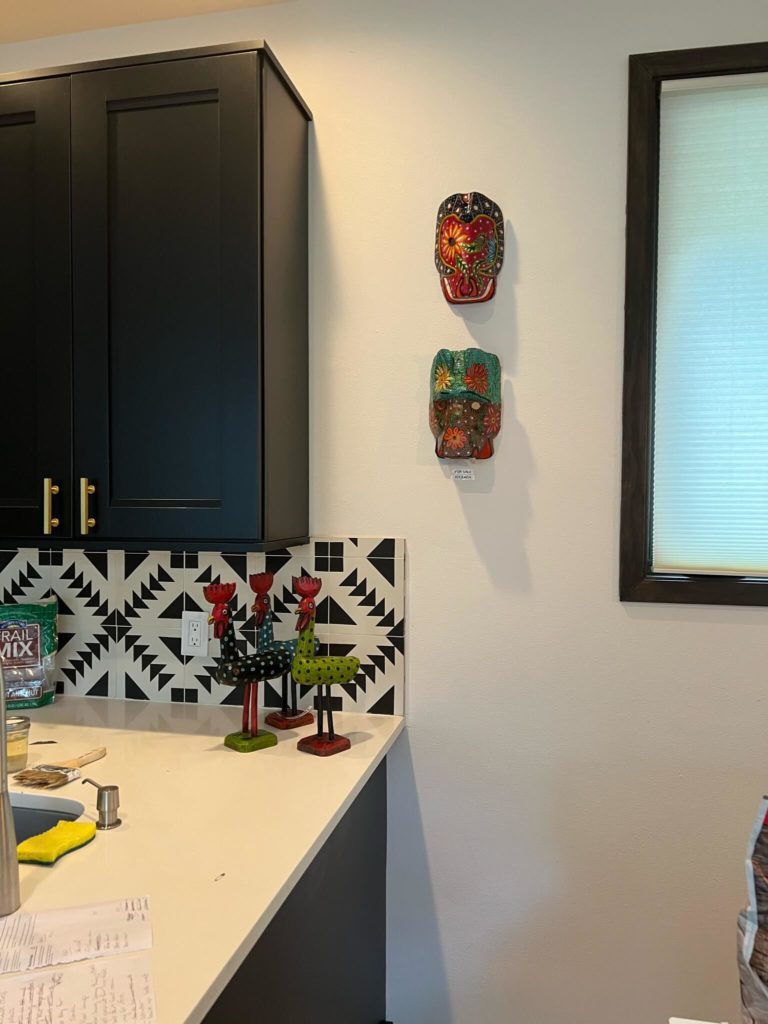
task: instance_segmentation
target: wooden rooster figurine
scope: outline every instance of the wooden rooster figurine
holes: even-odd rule
[[[217,661],[216,679],[220,684],[244,687],[242,731],[228,735],[224,741],[227,746],[240,752],[250,752],[276,745],[277,739],[274,733],[258,729],[258,685],[260,681],[284,675],[291,669],[292,651],[274,649],[243,656],[237,650],[235,634],[230,604],[237,586],[233,583],[220,584],[210,584],[204,587],[204,597],[214,606],[208,622],[214,624],[214,636],[221,641],[221,657]]]
[[[322,586],[322,579],[304,576],[293,580],[293,590],[301,599],[297,609],[299,637],[292,669],[294,679],[302,686],[318,686],[318,725],[316,734],[300,739],[297,749],[320,756],[328,756],[349,749],[351,744],[347,737],[336,734],[334,730],[331,697],[331,685],[350,683],[358,673],[360,662],[356,657],[320,657],[315,655],[314,634],[317,609],[315,599]],[[328,732],[323,733],[323,718],[324,702],[328,720]]]
[[[272,652],[280,655],[283,660],[287,654],[289,669],[296,652],[298,640],[280,641],[274,640],[273,621],[270,593],[274,578],[272,572],[263,572],[249,576],[249,584],[256,597],[251,609],[254,614],[257,632],[257,652],[263,655]],[[297,683],[291,675],[291,704],[289,709],[288,698],[288,682],[289,670],[282,674],[282,706],[280,711],[272,712],[266,716],[265,723],[282,730],[297,728],[314,723],[314,717],[310,711],[299,712],[297,698]]]

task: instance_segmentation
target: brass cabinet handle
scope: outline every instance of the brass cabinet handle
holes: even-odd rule
[[[80,477],[80,531],[81,535],[85,536],[96,526],[96,522],[95,518],[89,515],[89,497],[96,493],[96,486],[86,477]]]
[[[44,478],[43,483],[43,531],[44,535],[51,535],[53,530],[59,527],[60,523],[59,518],[53,516],[53,496],[60,494],[60,489],[59,485],[54,483],[52,478]]]

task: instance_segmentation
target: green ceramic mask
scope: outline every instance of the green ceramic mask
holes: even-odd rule
[[[476,347],[463,350],[441,349],[434,358],[431,371],[430,404],[430,426],[436,441],[435,451],[439,458],[487,459],[493,455],[493,439],[498,435],[501,424],[501,371],[499,358]]]

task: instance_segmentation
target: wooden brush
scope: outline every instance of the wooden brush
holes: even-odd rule
[[[20,784],[32,787],[53,789],[80,778],[80,772],[76,769],[105,757],[107,751],[104,746],[90,751],[76,758],[61,761],[57,764],[45,764],[25,769],[15,774],[14,779]]]

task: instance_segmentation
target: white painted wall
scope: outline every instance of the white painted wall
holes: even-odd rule
[[[649,1024],[677,1015],[736,1021],[735,918],[744,896],[742,861],[748,829],[768,774],[767,610],[621,605],[617,593],[627,53],[768,37],[765,3],[760,0],[475,0],[289,0],[274,7],[0,46],[0,71],[261,36],[267,38],[316,112],[312,206],[314,532],[398,534],[409,540],[409,734],[391,761],[390,1017],[401,1024]],[[432,454],[426,416],[429,364],[436,348],[473,343],[498,352],[507,373],[505,420],[496,458],[459,490]],[[457,312],[442,300],[431,252],[435,210],[445,194],[480,189],[499,201],[508,219],[507,259],[493,304]]]

